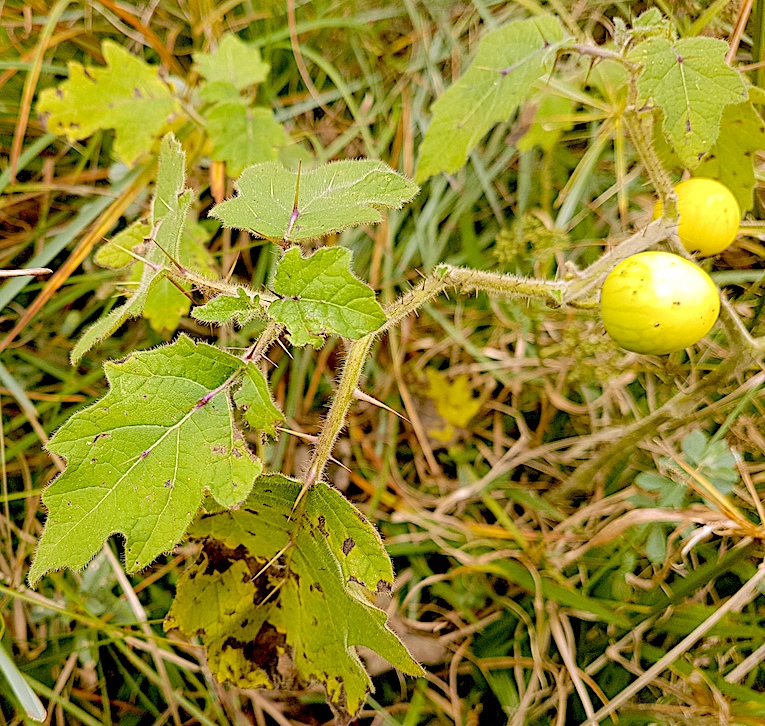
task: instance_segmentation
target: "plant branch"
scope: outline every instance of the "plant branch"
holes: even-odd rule
[[[354,342],[350,345],[343,370],[329,413],[315,447],[314,452],[305,477],[303,489],[296,502],[296,506],[302,497],[303,493],[319,480],[331,456],[334,444],[340,432],[345,425],[347,414],[351,404],[355,398],[354,392],[358,386],[365,362],[375,335],[372,333]]]

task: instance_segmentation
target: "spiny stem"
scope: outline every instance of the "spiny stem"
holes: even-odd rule
[[[299,503],[304,493],[319,480],[330,457],[337,437],[345,424],[348,411],[355,397],[354,392],[357,387],[371,346],[376,334],[372,333],[354,342],[350,345],[343,370],[329,413],[318,440],[306,475],[303,490],[296,501],[295,507]]]
[[[257,363],[264,356],[268,349],[281,334],[284,328],[282,324],[271,321],[267,325],[255,343],[242,357],[243,361]]]
[[[642,113],[638,110],[640,101],[638,85],[639,71],[635,68],[631,68],[629,74],[627,109],[624,114],[623,119],[631,140],[655,189],[663,205],[663,216],[672,223],[677,219],[677,197],[670,177],[656,152],[652,139],[653,129],[651,111],[646,111]]]

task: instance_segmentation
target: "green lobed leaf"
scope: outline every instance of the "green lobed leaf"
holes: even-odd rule
[[[722,114],[720,134],[715,144],[703,158],[694,173],[696,176],[709,177],[718,180],[731,190],[738,202],[743,213],[754,207],[753,191],[756,183],[754,170],[755,152],[765,149],[765,124],[751,102],[726,106]]]
[[[145,238],[151,233],[151,227],[137,220],[113,237],[110,241],[100,247],[95,255],[94,260],[99,266],[112,269],[121,269],[129,266],[136,262],[136,258],[128,253],[139,245],[143,245]]]
[[[298,247],[291,247],[279,262],[272,288],[281,298],[270,303],[268,313],[271,318],[287,326],[291,343],[296,346],[310,344],[320,348],[325,334],[334,334],[353,339],[357,339],[379,328],[387,319],[371,288],[354,277],[349,269],[352,256],[350,250],[340,247],[321,248],[305,259]]]
[[[191,313],[192,317],[200,322],[216,324],[222,326],[234,321],[237,326],[242,327],[253,318],[262,316],[261,308],[258,302],[258,294],[250,293],[240,286],[237,290],[237,296],[221,294],[211,298],[206,304],[194,307]]]
[[[106,67],[85,67],[74,61],[69,63],[69,78],[57,87],[42,90],[37,106],[38,115],[47,116],[47,129],[53,133],[64,135],[71,141],[87,138],[99,129],[115,129],[114,152],[119,159],[131,167],[143,153],[150,150],[172,114],[180,112],[181,107],[171,88],[158,76],[157,69],[113,42],[106,39],[101,45]]]
[[[216,50],[211,53],[198,52],[193,54],[193,58],[200,74],[209,82],[222,82],[231,83],[237,90],[241,90],[264,81],[270,70],[270,64],[262,61],[259,50],[243,41],[237,36],[233,34],[226,34],[220,41]]]
[[[82,569],[112,533],[121,533],[125,538],[126,570],[134,573],[177,544],[200,507],[206,489],[224,507],[234,506],[244,500],[262,469],[234,426],[233,409],[226,390],[219,388],[244,366],[241,360],[211,346],[180,336],[173,344],[131,355],[123,361],[106,363],[105,372],[111,388],[104,399],[74,414],[52,437],[47,448],[67,461],[66,469],[45,491],[42,498],[49,515],[28,578],[33,585],[47,572],[64,567]]]
[[[245,419],[250,427],[256,430],[261,430],[275,437],[275,424],[284,420],[284,414],[274,405],[267,382],[264,375],[253,363],[248,362],[245,371],[245,376],[241,385],[234,395],[234,402],[237,407],[244,410]]]
[[[351,226],[380,222],[382,218],[379,210],[385,208],[399,208],[414,197],[420,188],[381,162],[369,160],[345,160],[327,164],[301,173],[298,189],[298,174],[286,169],[272,161],[247,168],[236,183],[237,196],[213,207],[210,214],[222,221],[225,226],[244,229],[263,238],[296,242],[314,239],[334,233]],[[296,189],[299,191],[297,209],[294,208]]]
[[[741,76],[724,61],[728,46],[724,41],[703,37],[686,38],[673,42],[665,38],[653,37],[637,45],[628,55],[629,60],[644,67],[637,84],[642,101],[660,107],[664,114],[663,128],[669,142],[685,166],[695,168],[704,154],[713,146],[719,135],[722,113],[727,105],[740,103],[746,100],[747,92]]]
[[[420,182],[441,171],[454,172],[465,163],[470,152],[495,123],[507,120],[527,97],[538,80],[552,68],[557,52],[564,40],[563,30],[558,18],[551,16],[543,16],[532,19],[512,22],[487,34],[481,42],[477,55],[469,70],[436,101],[432,108],[433,115],[422,145],[415,180]]]
[[[149,241],[143,256],[150,264],[142,263],[134,268],[138,286],[128,301],[105,317],[98,320],[85,331],[69,355],[74,364],[93,346],[116,331],[127,319],[140,316],[143,312],[155,287],[160,284],[171,285],[165,278],[165,269],[170,263],[168,253],[174,260],[179,260],[181,243],[188,213],[194,198],[192,191],[185,189],[185,155],[180,144],[173,134],[166,134],[161,143],[155,195],[152,205],[152,228],[159,222],[156,234],[156,243]]]
[[[407,674],[421,675],[423,671],[386,624],[386,614],[369,603],[368,596],[389,592],[393,581],[392,565],[373,526],[338,492],[322,482],[307,491],[303,505],[292,512],[302,484],[276,474],[259,477],[250,496],[238,510],[206,515],[190,531],[190,536],[204,543],[202,558],[194,570],[183,574],[165,628],[178,628],[188,635],[200,634],[216,659],[209,661],[217,677],[241,685],[266,678],[271,686],[282,685],[285,669],[279,660],[286,646],[299,676],[304,681],[318,680],[323,683],[340,723],[345,723],[361,709],[372,684],[352,646],[367,645]],[[215,591],[204,602],[211,610],[217,602],[217,610],[203,614],[194,607],[194,592]],[[278,560],[261,571],[276,556]],[[250,608],[242,601],[250,597]],[[224,585],[222,576],[230,572]]]
[[[267,108],[250,106],[245,99],[237,99],[231,102],[219,103],[206,110],[204,114],[207,124],[207,131],[213,143],[211,159],[226,162],[229,176],[239,176],[245,168],[261,162],[274,161],[278,158],[280,148],[288,142],[288,137],[282,126],[275,120],[272,111]]]

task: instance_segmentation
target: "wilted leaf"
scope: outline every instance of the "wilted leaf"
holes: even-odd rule
[[[563,40],[563,30],[559,20],[552,16],[543,16],[532,19],[512,22],[487,34],[481,42],[477,55],[469,70],[436,101],[432,108],[433,116],[424,138],[415,177],[418,182],[442,171],[454,172],[464,164],[469,153],[494,124],[508,119],[526,98],[537,81],[551,69],[557,52]]]
[[[101,46],[107,67],[83,67],[79,62],[69,62],[69,78],[56,88],[45,89],[40,95],[36,112],[47,117],[47,129],[53,133],[65,135],[69,141],[87,138],[99,129],[114,129],[116,136],[114,147],[115,155],[129,165],[133,165],[141,154],[151,149],[171,114],[180,112],[180,104],[167,84],[159,78],[156,67],[151,66],[112,41],[105,40]]]
[[[232,506],[245,499],[262,468],[235,429],[232,406],[225,389],[204,400],[243,366],[243,361],[213,347],[181,336],[171,345],[131,355],[123,361],[106,363],[105,370],[111,388],[105,397],[89,408],[76,412],[52,437],[47,448],[67,461],[66,470],[45,491],[42,498],[49,514],[29,576],[32,585],[48,571],[65,567],[81,569],[113,533],[124,534],[126,569],[132,573],[148,565],[159,555],[177,545],[199,508],[206,489],[223,506]]]
[[[319,348],[325,334],[334,334],[353,339],[357,339],[379,328],[386,320],[385,314],[371,289],[352,275],[349,269],[351,261],[351,251],[341,247],[321,248],[308,258],[302,257],[299,247],[291,247],[284,255],[279,263],[272,287],[281,298],[270,303],[268,313],[273,319],[286,325],[292,345],[301,346],[309,343]]]
[[[222,221],[225,226],[248,230],[258,236],[274,240],[298,241],[318,238],[355,225],[380,222],[382,218],[378,209],[399,208],[416,195],[419,187],[379,161],[363,160],[346,160],[328,164],[302,173],[300,177],[297,210],[294,205],[299,175],[272,162],[262,163],[246,169],[236,184],[237,196],[213,207],[210,214]]]
[[[390,590],[393,578],[390,561],[374,528],[339,492],[320,482],[306,492],[304,507],[292,510],[302,484],[278,475],[261,476],[246,502],[237,510],[204,516],[192,529],[189,536],[204,543],[203,556],[194,570],[183,575],[165,626],[178,628],[187,634],[200,634],[221,667],[214,671],[218,677],[241,686],[267,677],[270,686],[280,685],[284,667],[278,670],[280,651],[286,647],[301,680],[322,682],[340,723],[347,723],[360,709],[372,684],[352,646],[366,645],[407,674],[422,675],[422,670],[387,626],[385,613],[371,605],[367,597]],[[218,598],[220,619],[198,613],[187,598],[196,597],[186,585],[193,578],[194,592],[214,590],[205,603],[211,609]],[[277,556],[277,560],[262,572],[263,566]]]

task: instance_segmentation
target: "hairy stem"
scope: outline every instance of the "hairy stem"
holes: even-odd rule
[[[348,411],[354,399],[354,392],[358,385],[370,348],[375,336],[374,332],[356,341],[350,345],[343,370],[328,416],[318,440],[306,475],[303,490],[305,491],[319,480],[331,455],[334,444],[340,432],[345,425]]]
[[[262,358],[273,343],[281,334],[284,328],[282,324],[270,321],[256,341],[244,355],[242,358],[244,361],[256,363]]]
[[[623,119],[631,140],[650,179],[663,205],[663,216],[672,223],[677,220],[677,199],[671,179],[655,150],[652,137],[653,133],[652,114],[650,110],[641,113],[639,109],[638,70],[634,68],[629,70],[629,77],[627,109],[624,114]]]

